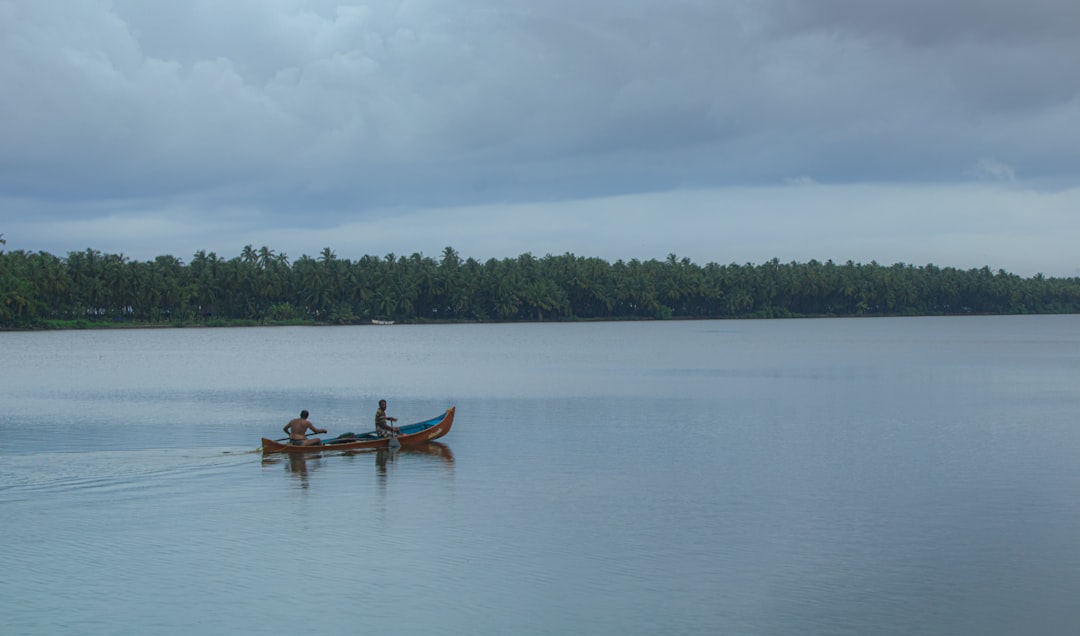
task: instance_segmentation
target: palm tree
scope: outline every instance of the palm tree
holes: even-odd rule
[[[103,260],[102,269],[103,285],[106,309],[115,318],[123,318],[129,315],[133,305],[132,286],[129,279],[130,275],[127,267],[129,259],[122,254],[106,254]]]
[[[433,302],[438,309],[439,318],[454,318],[459,317],[468,310],[468,290],[465,273],[460,255],[451,247],[447,246],[443,251],[435,274],[433,294],[434,298]]]
[[[271,264],[274,260],[276,254],[275,251],[263,245],[259,250],[257,260],[259,268],[263,270],[268,270],[271,266]]]
[[[552,312],[556,318],[566,315],[569,309],[569,302],[566,292],[556,284],[553,280],[545,278],[529,284],[523,289],[524,304],[535,310],[538,321],[543,321],[545,312]]]
[[[425,318],[437,317],[440,309],[439,278],[438,266],[434,260],[419,253],[413,253],[408,260],[405,275],[406,284],[411,290],[414,299],[413,308],[415,315]]]
[[[23,278],[17,278],[5,273],[0,279],[0,325],[16,325],[34,317],[35,302],[32,286],[28,280]]]
[[[72,280],[70,304],[73,310],[73,317],[97,319],[104,313],[102,281],[102,252],[88,248],[82,252],[70,252],[66,260],[66,264]]]
[[[387,286],[380,286],[376,288],[372,298],[374,308],[377,314],[389,318],[393,318],[397,312],[399,300],[394,289]]]
[[[71,283],[69,276],[60,259],[42,251],[27,256],[27,267],[26,276],[30,279],[34,289],[34,295],[39,303],[39,310],[43,317],[59,317],[65,314],[66,307],[65,303]]]
[[[331,303],[330,292],[325,269],[321,264],[305,254],[293,264],[293,272],[299,292],[297,298],[299,307],[305,307],[310,315],[318,320],[325,315]]]

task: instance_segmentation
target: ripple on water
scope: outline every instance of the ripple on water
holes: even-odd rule
[[[114,496],[163,488],[167,488],[174,478],[183,476],[188,478],[220,472],[252,461],[257,452],[249,449],[237,449],[226,452],[215,449],[172,449],[168,450],[102,451],[71,453],[37,453],[6,456],[0,464],[0,502],[22,500],[45,496],[60,496],[66,493],[82,497],[97,494]]]

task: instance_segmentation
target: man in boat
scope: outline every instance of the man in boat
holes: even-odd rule
[[[389,422],[396,422],[397,418],[386,415],[386,410],[387,404],[386,400],[380,400],[378,409],[375,416],[375,422],[376,432],[383,437],[392,437],[400,432],[400,429],[387,423]]]
[[[309,429],[312,433],[319,434],[326,434],[328,430],[316,428],[308,419],[309,414],[307,410],[302,410],[299,418],[295,418],[283,427],[283,431],[289,435],[290,444],[300,446],[315,445],[322,444],[321,439],[317,438],[307,438],[306,436]]]

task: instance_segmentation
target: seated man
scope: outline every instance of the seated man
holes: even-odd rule
[[[401,432],[399,428],[390,425],[386,422],[396,422],[397,418],[387,416],[385,411],[387,406],[386,400],[380,400],[378,409],[375,418],[375,422],[376,432],[383,437],[392,437]]]
[[[316,445],[321,444],[321,440],[317,438],[306,438],[308,430],[316,434],[326,434],[328,430],[316,428],[307,418],[309,414],[307,410],[302,410],[299,418],[295,418],[283,427],[283,431],[289,435],[290,444],[299,446]]]

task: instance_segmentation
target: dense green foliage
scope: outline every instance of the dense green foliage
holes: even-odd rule
[[[407,322],[440,320],[521,321],[593,319],[893,315],[980,313],[1080,313],[1080,278],[1022,277],[986,268],[963,271],[950,267],[816,262],[784,264],[775,259],[760,265],[699,265],[671,254],[665,261],[609,261],[572,255],[477,260],[463,258],[448,246],[438,260],[420,255],[340,259],[327,247],[317,259],[305,255],[294,262],[268,248],[245,247],[239,256],[228,260],[200,250],[188,264],[168,255],[142,262],[89,249],[60,258],[44,252],[0,251],[0,328],[81,327],[104,323],[183,324],[354,323],[378,318]]]

